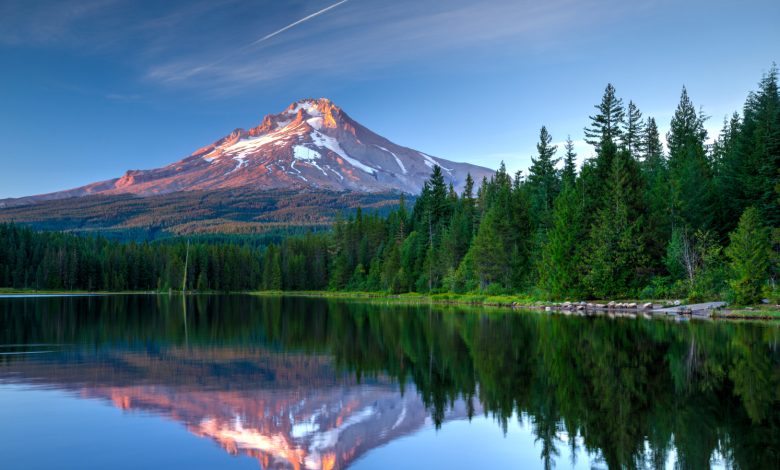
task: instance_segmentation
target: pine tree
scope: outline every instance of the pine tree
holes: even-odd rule
[[[474,182],[472,177],[470,173],[467,174],[464,186],[464,190],[462,194],[462,198],[470,200],[473,199],[473,194]]]
[[[535,228],[545,228],[549,226],[553,203],[560,189],[559,173],[556,166],[560,159],[554,157],[558,146],[551,145],[552,137],[544,126],[540,129],[539,140],[537,147],[538,157],[531,159],[532,163],[529,169],[528,188],[530,192],[532,212],[535,216],[533,221]]]
[[[639,159],[641,154],[642,145],[645,138],[645,124],[642,118],[642,114],[633,101],[629,101],[627,110],[625,123],[622,127],[621,143],[635,159]]]
[[[707,133],[704,127],[705,117],[696,111],[685,87],[683,87],[680,102],[672,119],[670,129],[667,135],[669,152],[670,190],[672,197],[672,212],[673,222],[688,226],[693,229],[705,229],[711,226],[712,202],[711,169],[705,147]]]
[[[565,145],[565,154],[563,158],[564,164],[561,176],[562,182],[562,187],[564,188],[568,187],[573,188],[574,186],[577,174],[576,161],[577,155],[574,151],[574,144],[570,136],[568,136]]]
[[[713,202],[713,210],[714,214],[713,227],[724,241],[728,240],[726,235],[735,228],[737,221],[732,214],[741,214],[744,209],[744,192],[739,174],[742,161],[739,155],[742,122],[739,114],[735,112],[730,119],[724,119],[724,124],[718,137],[712,146],[713,186],[715,196]]]
[[[582,241],[586,236],[582,222],[582,209],[581,198],[574,186],[565,184],[562,193],[556,198],[552,221],[552,225],[540,254],[541,258],[541,265],[539,270],[540,278],[539,286],[554,299],[569,297],[577,297],[582,291],[580,284],[582,261]]]
[[[500,239],[499,228],[501,215],[497,209],[491,209],[485,216],[474,239],[469,255],[473,262],[475,275],[479,283],[480,288],[484,290],[493,283],[508,284],[510,265],[507,258],[506,248]]]
[[[655,119],[650,117],[647,122],[643,145],[644,154],[641,166],[645,185],[644,199],[647,210],[647,216],[645,228],[647,236],[647,254],[656,271],[660,273],[663,269],[661,262],[672,232],[671,215],[671,206],[672,202],[669,187],[669,175],[668,168]]]
[[[739,304],[752,304],[760,302],[769,274],[769,262],[771,255],[771,248],[768,230],[761,221],[761,214],[756,208],[750,207],[741,216],[736,230],[730,234],[730,245],[726,248],[726,253],[730,261],[731,276],[730,285],[733,291],[735,302]]]
[[[595,106],[598,112],[595,116],[590,116],[591,125],[585,129],[586,142],[596,147],[597,153],[603,142],[608,141],[616,142],[621,134],[621,124],[624,120],[625,112],[623,108],[622,100],[616,97],[614,85],[608,84],[603,95],[601,103]]]
[[[643,136],[642,148],[643,154],[643,162],[650,166],[656,165],[658,161],[663,160],[663,147],[660,141],[660,134],[655,119],[652,117],[648,117]]]
[[[769,72],[762,77],[758,91],[750,93],[744,107],[743,119],[735,139],[735,150],[728,156],[725,167],[728,186],[724,185],[728,200],[732,202],[731,210],[740,211],[749,206],[756,206],[767,224],[774,227],[780,226],[780,210],[775,189],[780,182],[780,95],[778,91],[778,70],[774,63]]]
[[[641,205],[641,181],[636,162],[625,149],[617,153],[613,161],[613,167],[606,190],[607,194],[606,204],[599,212],[591,229],[588,252],[585,258],[588,271],[585,277],[585,281],[593,296],[604,298],[616,295],[630,295],[642,284],[647,262],[643,232],[643,209]]]

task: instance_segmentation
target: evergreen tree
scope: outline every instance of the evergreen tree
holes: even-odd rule
[[[642,114],[633,101],[629,101],[628,107],[625,116],[626,120],[622,128],[621,143],[634,158],[640,159],[642,146],[645,139],[645,124],[642,118]]]
[[[672,212],[673,222],[688,226],[694,229],[707,228],[711,225],[712,203],[711,170],[705,147],[707,133],[704,127],[705,117],[696,111],[685,87],[683,87],[680,102],[672,119],[670,129],[667,135],[667,141],[669,149],[669,179],[672,202]]]
[[[565,145],[565,154],[563,158],[564,166],[561,174],[562,184],[562,188],[570,187],[574,187],[577,174],[576,161],[577,155],[574,151],[574,144],[570,136],[568,136]]]
[[[579,296],[582,291],[580,285],[582,261],[582,241],[586,236],[582,220],[582,211],[581,198],[576,189],[573,185],[564,184],[564,188],[560,195],[556,198],[551,230],[548,232],[546,241],[541,252],[540,281],[539,286],[554,299]]]
[[[538,157],[531,159],[532,163],[529,169],[528,188],[531,199],[531,209],[535,217],[533,221],[535,228],[544,228],[549,227],[553,203],[560,189],[559,173],[556,166],[560,159],[554,157],[558,146],[551,145],[552,137],[544,126],[540,129],[539,140],[537,147]]]
[[[653,163],[663,159],[663,147],[660,141],[660,134],[655,119],[652,117],[648,117],[644,132],[642,136],[644,140],[641,147],[643,151],[643,161],[650,166],[653,166]]]
[[[729,137],[733,142],[731,151],[725,154],[724,181],[720,188],[725,192],[724,196],[731,206],[726,209],[739,213],[748,206],[756,206],[766,223],[774,227],[780,226],[780,207],[775,189],[780,181],[780,97],[778,91],[778,69],[774,64],[769,72],[765,74],[760,82],[758,91],[750,93],[744,107],[743,118],[737,133],[731,132]]]
[[[647,218],[645,226],[647,245],[647,254],[657,273],[662,272],[663,267],[660,262],[663,257],[672,232],[671,213],[671,206],[672,202],[669,190],[669,175],[668,168],[655,119],[650,117],[647,122],[643,145],[644,154],[641,166],[645,185],[644,199],[647,210]]]
[[[739,114],[735,112],[730,119],[725,119],[721,132],[712,147],[713,181],[713,188],[715,196],[713,202],[713,209],[714,215],[713,226],[719,233],[721,238],[725,241],[728,233],[734,229],[737,222],[732,214],[744,212],[744,202],[739,174],[741,171],[740,166],[742,161],[738,154],[739,150],[740,131],[742,123]]]
[[[761,214],[756,208],[750,207],[741,216],[737,228],[730,235],[730,245],[726,248],[726,253],[730,261],[731,276],[730,285],[733,291],[735,302],[739,304],[753,304],[761,301],[769,274],[769,260],[771,256],[771,248],[768,231],[761,221]]]
[[[640,191],[641,183],[636,162],[625,149],[617,152],[613,161],[613,167],[606,190],[608,196],[605,206],[600,210],[591,229],[588,252],[585,258],[588,271],[585,277],[585,281],[592,295],[598,298],[605,298],[616,295],[624,295],[632,293],[642,284],[647,262],[644,250],[643,222]]]
[[[504,285],[509,283],[511,265],[510,265],[504,245],[501,241],[499,233],[500,220],[502,216],[497,209],[489,210],[480,226],[469,254],[470,260],[473,264],[474,273],[479,283],[480,288],[484,290],[493,283],[500,283]]]
[[[601,103],[594,106],[598,111],[595,116],[590,116],[591,123],[590,126],[585,128],[586,142],[595,147],[598,152],[603,142],[608,141],[616,142],[621,134],[621,124],[624,119],[625,113],[623,106],[622,100],[616,97],[615,87],[611,84],[608,84],[603,95]]]

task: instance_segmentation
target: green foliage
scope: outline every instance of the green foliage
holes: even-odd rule
[[[636,159],[640,156],[642,146],[645,139],[645,123],[642,119],[642,114],[636,105],[633,101],[629,101],[628,107],[625,114],[626,119],[622,130],[621,141],[622,146]]]
[[[726,248],[726,253],[730,261],[729,266],[731,271],[730,284],[733,291],[735,302],[739,304],[751,304],[760,302],[767,284],[769,273],[769,262],[771,255],[771,249],[768,230],[761,221],[759,210],[750,206],[741,216],[736,230],[730,234],[731,244]]]
[[[780,271],[780,104],[777,67],[773,66],[746,101],[741,118],[737,113],[725,120],[722,132],[711,147],[706,145],[705,116],[696,109],[684,87],[667,135],[668,156],[664,152],[655,118],[644,118],[633,100],[625,108],[614,87],[608,84],[585,133],[585,140],[595,147],[595,155],[584,162],[578,173],[573,141],[567,138],[561,170],[551,134],[543,126],[528,175],[507,173],[505,164],[478,185],[466,174],[463,195],[455,194],[458,175],[435,166],[410,211],[402,194],[396,204],[386,196],[322,192],[303,196],[284,191],[275,203],[268,193],[238,190],[205,195],[202,206],[227,218],[227,210],[243,223],[298,204],[310,209],[321,205],[331,217],[336,203],[352,208],[326,230],[293,226],[307,218],[296,210],[292,226],[276,226],[262,234],[243,234],[248,227],[232,227],[229,234],[194,234],[185,280],[185,245],[181,238],[167,238],[154,243],[119,243],[102,238],[40,233],[7,224],[0,232],[0,287],[97,290],[178,290],[183,283],[199,290],[378,290],[394,293],[522,293],[554,298],[643,296],[701,299],[721,298],[730,286],[738,302],[756,302],[763,295],[778,298]],[[103,211],[130,204],[155,205],[165,225],[184,232],[197,229],[179,209],[197,193],[139,202],[123,197],[105,199]],[[0,217],[41,216],[41,208],[0,210]],[[54,203],[67,218],[76,211],[69,201]],[[42,216],[46,228],[66,227]],[[743,213],[744,223],[736,230],[736,214]],[[770,230],[774,249],[768,248]]]
[[[576,298],[582,293],[581,284],[581,271],[583,267],[583,256],[581,242],[585,234],[583,223],[581,197],[575,188],[567,186],[555,201],[552,226],[547,235],[547,241],[542,248],[539,285],[554,299],[569,298]]]
[[[158,290],[181,289],[185,273],[186,241],[181,239],[176,242],[156,243],[121,243],[100,237],[83,237],[67,234],[48,232],[37,232],[22,226],[0,224],[0,286],[21,289],[38,289],[102,291]],[[190,245],[186,279],[187,288],[221,291],[255,289],[260,285],[261,269],[259,249],[239,244],[227,244],[215,245],[195,243]]]
[[[705,147],[707,133],[704,127],[705,118],[701,113],[697,113],[693,104],[688,95],[687,90],[683,88],[680,101],[671,122],[670,130],[667,135],[667,142],[669,149],[669,174],[673,220],[681,224],[696,229],[711,227],[713,212],[712,171]]]
[[[560,176],[556,167],[560,159],[554,157],[558,147],[551,145],[552,137],[543,125],[540,131],[537,149],[538,155],[536,159],[532,157],[527,184],[530,199],[531,213],[535,215],[532,221],[535,228],[549,228],[553,203],[560,189]]]
[[[622,100],[617,98],[615,89],[612,84],[608,84],[603,95],[601,103],[595,106],[598,112],[594,116],[590,116],[591,125],[585,129],[586,142],[599,149],[602,143],[609,141],[615,143],[622,133],[620,124],[624,122],[625,113]]]
[[[564,146],[565,150],[565,154],[563,158],[564,166],[561,175],[562,188],[573,187],[576,181],[577,173],[577,155],[574,151],[574,144],[569,135]]]

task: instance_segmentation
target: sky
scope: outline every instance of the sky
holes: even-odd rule
[[[533,156],[540,126],[545,125],[559,144],[571,134],[582,160],[593,152],[582,140],[582,131],[608,83],[613,83],[623,101],[633,100],[646,116],[654,116],[665,133],[684,84],[695,104],[711,117],[706,125],[714,137],[726,116],[741,109],[746,97],[774,61],[780,61],[780,1],[603,0],[468,0],[171,0],[163,2],[138,0],[1,0],[0,15],[0,198],[45,193],[121,176],[126,170],[156,168],[180,159],[239,127],[248,129],[302,97],[328,97],[357,121],[396,143],[443,158],[496,168],[502,160],[510,171],[525,170]]]

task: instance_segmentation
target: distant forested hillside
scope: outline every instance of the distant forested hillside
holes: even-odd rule
[[[344,191],[286,189],[261,191],[250,188],[207,191],[185,191],[149,197],[140,197],[132,195],[90,196],[40,202],[15,206],[11,199],[8,207],[0,207],[0,222],[22,223],[37,229],[67,231],[82,233],[99,233],[113,238],[141,240],[200,233],[265,233],[273,231],[290,232],[290,227],[328,227],[339,215],[350,215],[358,206],[385,214],[398,204],[398,193],[363,193]]]

